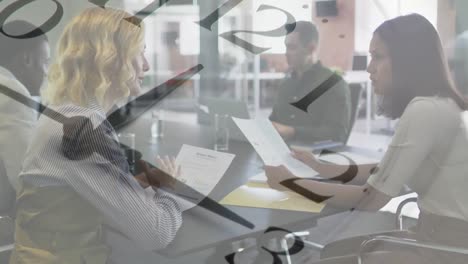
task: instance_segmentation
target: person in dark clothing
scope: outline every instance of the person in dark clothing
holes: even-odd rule
[[[286,26],[286,30],[290,33],[285,38],[286,52],[286,57],[290,68],[290,72],[281,85],[270,119],[281,136],[286,139],[293,139],[308,143],[329,140],[344,142],[350,129],[350,116],[351,108],[349,87],[340,76],[321,64],[316,58],[319,37],[317,29],[311,22],[301,21]],[[292,104],[319,90],[326,91],[302,110]]]

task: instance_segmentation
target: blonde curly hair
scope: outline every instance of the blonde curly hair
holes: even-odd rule
[[[57,50],[57,58],[50,68],[48,80],[49,84],[42,94],[44,101],[49,104],[55,105],[69,103],[82,106],[86,106],[90,97],[94,97],[100,105],[104,107],[109,96],[114,100],[126,98],[134,88],[137,77],[132,62],[144,48],[144,27],[143,22],[124,11],[110,8],[102,8],[97,7],[87,9],[73,19],[66,27],[59,40]]]

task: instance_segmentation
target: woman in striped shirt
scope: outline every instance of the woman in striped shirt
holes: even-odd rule
[[[49,85],[42,97],[49,104],[49,114],[41,116],[23,165],[17,199],[15,247],[9,263],[90,263],[101,264],[108,263],[109,250],[103,239],[103,225],[111,224],[144,249],[152,250],[165,247],[174,237],[182,221],[179,205],[171,195],[158,189],[153,197],[146,196],[142,184],[129,171],[128,163],[118,144],[115,131],[106,119],[106,115],[120,101],[139,93],[144,73],[149,69],[144,53],[144,26],[140,20],[123,11],[109,8],[91,8],[84,11],[72,20],[65,29],[58,43],[57,59],[50,69]],[[147,169],[139,178],[153,185],[169,185],[171,181],[166,174]],[[52,112],[61,118],[50,118]],[[168,169],[164,168],[169,174],[175,172]]]

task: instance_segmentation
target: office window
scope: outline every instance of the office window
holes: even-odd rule
[[[355,42],[355,50],[359,52],[367,52],[369,43],[372,37],[373,32],[377,26],[384,22],[386,20],[402,15],[413,13],[417,13],[425,16],[437,29],[437,9],[438,5],[437,0],[413,0],[409,1],[399,0],[392,1],[384,0],[356,0],[356,14],[355,35],[356,33]]]

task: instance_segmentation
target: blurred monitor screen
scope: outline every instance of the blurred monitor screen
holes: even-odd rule
[[[315,2],[316,13],[317,17],[328,17],[337,16],[338,14],[338,12],[336,0],[321,0]]]
[[[367,67],[367,55],[354,55],[353,57],[353,61],[352,70],[355,71],[366,71]]]

